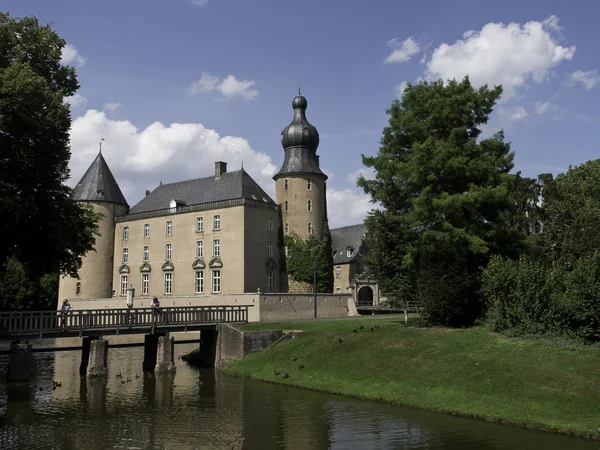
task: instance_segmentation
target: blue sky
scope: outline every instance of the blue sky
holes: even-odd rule
[[[291,103],[300,82],[308,103],[307,118],[321,133],[321,165],[329,173],[329,209],[333,227],[360,222],[371,205],[355,184],[352,175],[362,168],[360,153],[375,154],[387,119],[385,112],[405,82],[470,75],[475,84],[503,82],[507,92],[485,131],[490,132],[503,128],[516,154],[516,169],[531,177],[543,172],[559,173],[574,165],[599,157],[600,93],[598,53],[600,3],[592,1],[426,1],[413,3],[385,0],[353,3],[341,0],[292,2],[283,0],[129,0],[94,2],[75,0],[0,0],[0,9],[16,16],[35,15],[50,23],[70,46],[64,60],[77,67],[81,88],[72,104],[72,185],[79,179],[96,154],[100,137],[105,137],[103,152],[130,204],[135,204],[147,189],[153,189],[159,183],[210,175],[215,160],[224,159],[232,171],[241,165],[273,195],[272,175],[284,160],[279,133],[292,119]]]

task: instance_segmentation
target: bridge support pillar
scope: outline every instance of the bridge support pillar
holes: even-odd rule
[[[156,362],[155,371],[157,374],[162,373],[174,373],[176,370],[174,360],[174,338],[167,333],[166,335],[158,337],[158,341],[156,357]]]
[[[198,366],[206,368],[211,368],[215,367],[217,344],[218,332],[215,330],[202,330],[201,333],[200,352],[199,350]]]
[[[159,337],[164,336],[164,334],[147,334],[144,338],[144,349],[143,372],[150,372],[154,371],[157,361],[158,341]]]
[[[90,345],[89,358],[87,370],[87,376],[91,378],[96,377],[102,377],[107,375],[108,346],[108,341],[101,339],[90,340]]]
[[[96,336],[91,336],[89,337],[84,337],[82,340],[82,350],[81,361],[79,371],[81,377],[86,376],[90,357],[91,343],[99,338]]]
[[[10,348],[9,363],[7,375],[7,380],[9,383],[14,382],[25,382],[30,380],[32,364],[32,346],[28,343],[23,344],[18,341],[13,341]]]

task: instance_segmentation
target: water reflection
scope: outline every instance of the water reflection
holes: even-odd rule
[[[171,375],[141,374],[143,348],[110,349],[108,377],[103,382],[79,377],[80,352],[38,353],[34,355],[36,370],[35,378],[28,385],[16,386],[0,383],[0,413],[5,415],[4,425],[0,430],[0,449],[84,449],[89,450],[113,448],[144,449],[357,449],[574,449],[599,449],[598,443],[473,421],[387,405],[365,402],[247,380],[230,378],[218,372],[192,369],[177,359],[177,374]],[[190,351],[194,344],[176,346],[176,356]],[[60,388],[53,389],[53,380],[62,382]],[[0,363],[5,368],[7,360],[4,356]]]

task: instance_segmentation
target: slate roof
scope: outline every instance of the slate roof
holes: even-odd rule
[[[85,201],[108,202],[128,206],[127,202],[124,197],[102,154],[100,152],[74,189],[73,198],[78,201]]]
[[[357,259],[362,242],[362,239],[366,231],[364,224],[358,224],[329,230],[331,231],[332,243],[332,249],[334,253],[334,265],[349,263]],[[350,257],[347,256],[347,250],[351,248],[352,249],[352,253]]]
[[[261,201],[265,200],[271,204],[275,203],[244,169],[236,171],[227,172],[218,177],[213,176],[160,185],[129,210],[129,214],[135,214],[169,208],[171,200],[175,199],[179,202],[189,205],[243,198]]]

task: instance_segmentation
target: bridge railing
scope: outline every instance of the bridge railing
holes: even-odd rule
[[[38,334],[41,336],[50,332],[58,332],[64,329],[71,331],[88,331],[96,329],[115,329],[139,327],[166,326],[177,326],[185,328],[189,325],[209,324],[227,322],[248,322],[248,306],[200,306],[198,307],[166,307],[157,309],[147,308],[117,309],[82,310],[71,311],[63,318],[59,312],[51,311],[24,311],[0,312],[0,335]]]

